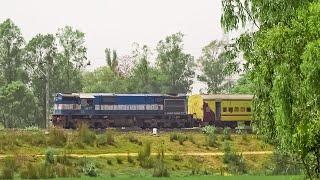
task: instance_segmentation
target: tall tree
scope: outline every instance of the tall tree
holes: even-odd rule
[[[112,56],[111,54],[111,50],[108,48],[106,48],[105,51],[106,60],[107,64],[112,71],[116,74],[118,74],[118,59],[116,50],[112,50]]]
[[[276,2],[269,0],[251,0],[239,1],[223,0],[223,6],[224,12],[221,21],[226,30],[236,29],[240,25],[253,23],[257,26],[257,31],[244,34],[238,40],[239,50],[244,51],[244,56],[247,61],[247,66],[252,74],[251,79],[255,87],[254,110],[256,122],[260,133],[277,145],[282,150],[290,153],[299,157],[304,165],[307,176],[311,179],[320,178],[320,130],[320,106],[319,85],[318,81],[320,78],[319,56],[320,32],[319,28],[320,5],[319,1],[308,0],[302,1],[281,0]]]
[[[53,88],[57,86],[54,81],[54,76],[59,75],[52,71],[55,62],[54,62],[57,52],[57,48],[54,35],[49,34],[47,35],[38,34],[33,38],[29,41],[25,49],[27,53],[27,62],[30,72],[32,72],[31,77],[31,85],[34,93],[38,100],[37,102],[38,108],[39,113],[36,113],[39,127],[45,127],[46,114],[47,108],[47,97],[46,91],[49,91],[49,99],[52,100],[52,96],[51,95],[55,92]],[[51,88],[46,89],[47,82]]]
[[[220,93],[224,91],[228,86],[230,83],[227,82],[227,77],[232,75],[226,70],[228,61],[225,57],[225,50],[226,42],[220,41],[213,41],[210,43],[202,49],[202,54],[199,59],[199,63],[201,64],[201,73],[202,74],[198,75],[198,79],[203,82],[207,85],[207,92],[210,93]]]
[[[60,75],[59,80],[63,79],[65,80],[56,85],[60,92],[80,92],[82,88],[81,79],[81,71],[86,65],[87,61],[86,52],[87,50],[85,46],[85,35],[82,31],[72,29],[70,26],[66,26],[58,31],[57,35],[58,47],[62,51],[57,54],[57,63],[60,65],[57,67],[55,67],[55,71]]]
[[[163,92],[172,93],[186,93],[190,91],[193,83],[194,71],[194,57],[191,55],[183,52],[183,33],[177,33],[169,36],[159,42],[156,49],[158,54],[157,59],[157,66],[159,69],[165,80],[163,86],[162,85]]]
[[[35,125],[34,112],[36,108],[35,102],[35,98],[32,93],[21,81],[15,81],[1,88],[0,89],[0,122],[7,128],[22,128],[28,126]]]
[[[6,84],[8,84],[14,81],[16,81],[20,80],[24,82],[26,82],[27,78],[26,72],[24,69],[23,54],[23,50],[24,40],[19,29],[9,18],[2,23],[0,25],[0,76],[2,76],[5,83]]]

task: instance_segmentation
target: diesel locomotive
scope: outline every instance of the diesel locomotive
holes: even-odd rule
[[[209,125],[214,125],[220,127],[229,127],[234,128],[240,125],[250,125],[252,118],[251,103],[253,95],[225,95],[221,94],[211,95],[194,95],[188,96],[184,94],[124,94],[102,93],[59,93],[55,95],[54,104],[54,109],[52,117],[52,121],[53,125],[65,128],[75,128],[81,123],[86,123],[92,128],[122,127],[157,128],[188,128]]]
[[[187,96],[183,94],[169,95],[171,94],[120,94],[98,93],[86,94],[88,93],[77,93],[67,94],[59,93],[55,96],[54,105],[54,110],[52,120],[53,125],[65,128],[75,128],[81,123],[86,123],[93,128],[120,127],[130,127],[151,128],[155,127],[162,128],[179,128],[196,126],[196,122],[191,116],[187,114]]]

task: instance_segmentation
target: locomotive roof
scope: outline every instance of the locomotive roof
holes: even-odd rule
[[[216,94],[212,95],[201,95],[203,99],[209,100],[212,99],[216,99],[235,100],[235,99],[240,100],[251,100],[253,99],[253,95],[243,94],[237,94],[233,95],[229,94]]]
[[[107,93],[73,93],[67,94],[69,93],[63,94],[65,93],[59,93],[63,96],[68,96],[72,97],[76,96],[82,98],[88,98],[86,99],[94,98],[96,96],[175,96],[173,97],[178,96],[186,96],[186,94],[179,94],[175,95],[167,94],[158,94],[160,93],[154,94],[123,94]]]

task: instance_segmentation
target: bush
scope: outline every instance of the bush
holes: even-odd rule
[[[55,151],[54,150],[49,148],[49,149],[46,150],[45,155],[45,163],[48,164],[54,164],[55,163],[55,159],[54,154],[55,156]]]
[[[78,143],[82,143],[84,144],[93,146],[95,144],[96,138],[97,138],[95,133],[90,130],[87,125],[88,124],[82,123],[79,128],[78,131]]]
[[[170,141],[173,142],[174,140],[178,140],[178,135],[175,133],[171,133],[170,136]]]
[[[229,171],[229,172],[237,174],[242,174],[247,172],[245,163],[242,154],[238,154],[232,150],[228,142],[226,140],[224,143],[224,149],[223,162],[226,164]]]
[[[99,146],[114,145],[115,145],[115,140],[114,136],[112,132],[107,132],[102,135],[98,136],[97,141],[97,145]]]
[[[268,165],[268,170],[269,168],[271,172],[268,172],[272,175],[298,175],[302,173],[303,169],[302,163],[296,158],[293,156],[289,154],[280,152],[279,151],[275,151],[272,156],[271,158],[271,162]]]
[[[191,175],[194,175],[199,174],[200,170],[200,167],[198,162],[193,158],[192,157],[189,161],[189,165],[191,169]]]
[[[230,130],[232,130],[228,127],[226,128],[224,128],[223,131],[223,136],[222,140],[231,140],[231,134]]]
[[[191,143],[196,144],[196,143],[193,136],[191,135],[190,134],[187,138]]]
[[[72,165],[72,164],[69,158],[66,154],[62,154],[64,155],[57,156],[56,159],[58,163],[69,166]]]
[[[92,163],[87,163],[83,169],[84,174],[91,177],[95,177],[98,176],[97,168],[96,168],[95,164],[91,162]]]
[[[153,161],[151,157],[151,143],[149,142],[147,142],[144,147],[143,150],[138,153],[138,159],[140,163],[140,166],[144,168],[151,168],[155,165],[153,165]]]
[[[53,128],[49,130],[49,144],[53,146],[60,147],[64,147],[66,145],[67,139],[67,135],[64,131],[63,129]]]
[[[212,147],[216,147],[217,145],[217,138],[215,134],[213,133],[212,133],[208,135],[207,138],[207,142],[208,146]]]
[[[119,157],[116,157],[116,160],[118,164],[123,164],[123,160]]]

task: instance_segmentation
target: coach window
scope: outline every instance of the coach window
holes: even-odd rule
[[[247,107],[247,112],[251,112],[251,108],[249,107]]]
[[[239,112],[239,107],[235,107],[234,111],[237,112]]]
[[[240,110],[240,112],[245,112],[245,107],[241,107]]]
[[[223,112],[227,112],[227,108],[225,107],[223,107]]]
[[[229,107],[229,112],[233,113],[231,112],[233,112],[233,107]]]

